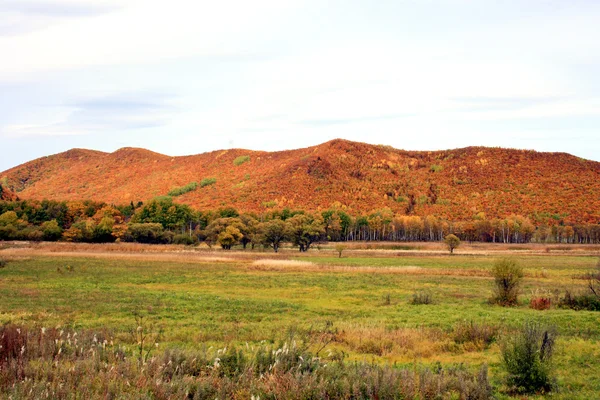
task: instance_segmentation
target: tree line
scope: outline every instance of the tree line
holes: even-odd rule
[[[22,200],[18,201],[0,201],[0,240],[39,240],[101,243],[118,241],[148,243],[197,244],[201,242],[226,249],[239,245],[245,247],[267,246],[277,252],[282,243],[291,243],[301,251],[307,251],[315,243],[325,241],[441,241],[451,233],[464,241],[515,243],[539,242],[544,243],[600,243],[600,224],[565,225],[561,223],[552,224],[534,224],[530,218],[518,215],[489,219],[481,212],[468,221],[452,221],[436,217],[395,214],[388,208],[380,209],[364,215],[352,215],[341,208],[333,208],[317,212],[290,209],[268,210],[261,213],[241,213],[230,207],[213,210],[194,210],[186,205],[176,203],[168,196],[154,199],[146,203],[115,205],[92,201],[70,202]]]

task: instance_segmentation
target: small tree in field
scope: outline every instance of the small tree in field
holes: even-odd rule
[[[492,301],[504,306],[509,306],[516,305],[518,301],[518,296],[522,279],[523,279],[523,271],[522,267],[518,265],[516,261],[508,259],[501,259],[495,263],[492,269],[492,274],[494,278],[495,290],[495,296]]]
[[[340,243],[341,244],[336,244],[335,249],[338,252],[339,258],[342,258],[342,254],[346,247],[345,245]]]
[[[444,238],[444,242],[448,248],[450,252],[450,254],[453,254],[454,249],[455,249],[460,246],[461,241],[458,237],[453,234],[449,234]]]

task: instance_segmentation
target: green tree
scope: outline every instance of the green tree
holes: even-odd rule
[[[277,252],[282,242],[286,241],[289,237],[289,233],[290,229],[288,224],[284,221],[280,219],[274,219],[260,224],[258,228],[259,234],[260,232],[261,241],[265,246],[272,247],[276,253]]]
[[[137,211],[132,218],[132,222],[137,223],[160,223],[165,229],[184,229],[193,220],[194,214],[189,206],[180,204],[174,203],[171,197],[160,197],[152,200],[139,209]]]
[[[41,229],[43,233],[43,239],[47,241],[54,241],[59,240],[62,236],[63,231],[56,220],[52,220],[44,222],[41,226]]]
[[[242,239],[243,235],[238,228],[232,225],[230,225],[225,228],[225,230],[219,233],[217,240],[223,249],[229,250]]]
[[[323,219],[321,215],[297,214],[286,221],[289,225],[289,236],[293,244],[299,247],[300,252],[306,252],[314,242],[321,240],[325,233],[325,229]]]
[[[460,246],[460,240],[457,236],[453,234],[449,234],[444,238],[444,242],[448,248],[448,249],[452,255],[454,250],[455,249]]]
[[[19,219],[16,212],[14,211],[7,211],[0,215],[0,226],[16,225],[16,224]]]
[[[160,223],[130,223],[124,240],[145,243],[152,243],[156,244],[161,243],[169,243],[172,239],[172,233],[169,235]]]

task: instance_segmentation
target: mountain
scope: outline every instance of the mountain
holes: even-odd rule
[[[531,217],[538,221],[551,218],[571,223],[598,223],[600,219],[600,163],[583,159],[564,153],[544,153],[527,150],[475,147],[441,151],[404,151],[387,146],[366,144],[337,139],[316,146],[295,150],[272,152],[231,149],[189,156],[172,157],[137,148],[124,148],[111,153],[78,149],[37,159],[0,173],[0,182],[22,199],[82,200],[88,199],[118,204],[141,201],[168,194],[173,189],[197,182],[195,189],[176,197],[176,201],[201,209],[231,206],[241,211],[260,211],[272,207],[313,210],[339,206],[354,214],[387,207],[395,212],[437,216],[452,219],[466,219],[482,212],[489,218],[518,214]]]

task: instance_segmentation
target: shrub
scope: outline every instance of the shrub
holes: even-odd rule
[[[336,244],[335,247],[336,252],[338,252],[338,258],[342,258],[342,254],[346,247],[344,244],[338,243],[340,244]]]
[[[204,187],[215,184],[217,182],[216,178],[203,178],[200,183],[200,187]]]
[[[523,275],[523,271],[522,267],[518,265],[516,261],[508,259],[497,260],[492,269],[492,273],[494,278],[495,290],[495,295],[492,302],[505,306],[509,306],[516,305],[518,301],[518,296]]]
[[[479,348],[487,348],[497,339],[499,328],[497,326],[484,323],[478,324],[473,321],[465,321],[458,324],[454,327],[453,338],[455,342],[459,344],[472,343]]]
[[[2,258],[0,258],[0,268],[2,268],[6,267],[7,263],[8,263],[6,259]]]
[[[600,311],[600,298],[597,297],[591,294],[580,293],[578,294],[572,294],[568,289],[565,293],[564,297],[560,298],[558,303],[558,307],[564,308],[568,308],[576,310]]]
[[[173,244],[188,245],[193,245],[197,243],[198,241],[197,237],[188,235],[189,234],[178,234],[173,237]]]
[[[530,301],[530,308],[537,310],[546,310],[551,308],[552,304],[552,299],[548,297],[532,297]]]
[[[544,327],[534,322],[526,322],[517,334],[509,336],[501,348],[502,362],[508,373],[506,384],[511,392],[524,394],[545,393],[552,391],[557,386],[553,377],[552,357],[557,334],[554,327]]]
[[[433,296],[431,292],[425,290],[421,290],[414,293],[412,298],[410,302],[410,304],[414,305],[431,304],[433,303]]]
[[[192,182],[184,186],[174,188],[167,193],[169,194],[167,195],[176,197],[192,191],[196,189],[198,187],[198,183],[196,182]]]
[[[239,166],[249,161],[250,161],[250,156],[246,155],[242,156],[240,156],[234,159],[233,163],[235,166]]]
[[[125,241],[133,242],[132,241],[141,243],[162,244],[172,243],[174,234],[169,231],[165,231],[162,225],[158,223],[130,223],[127,231],[124,237]]]

